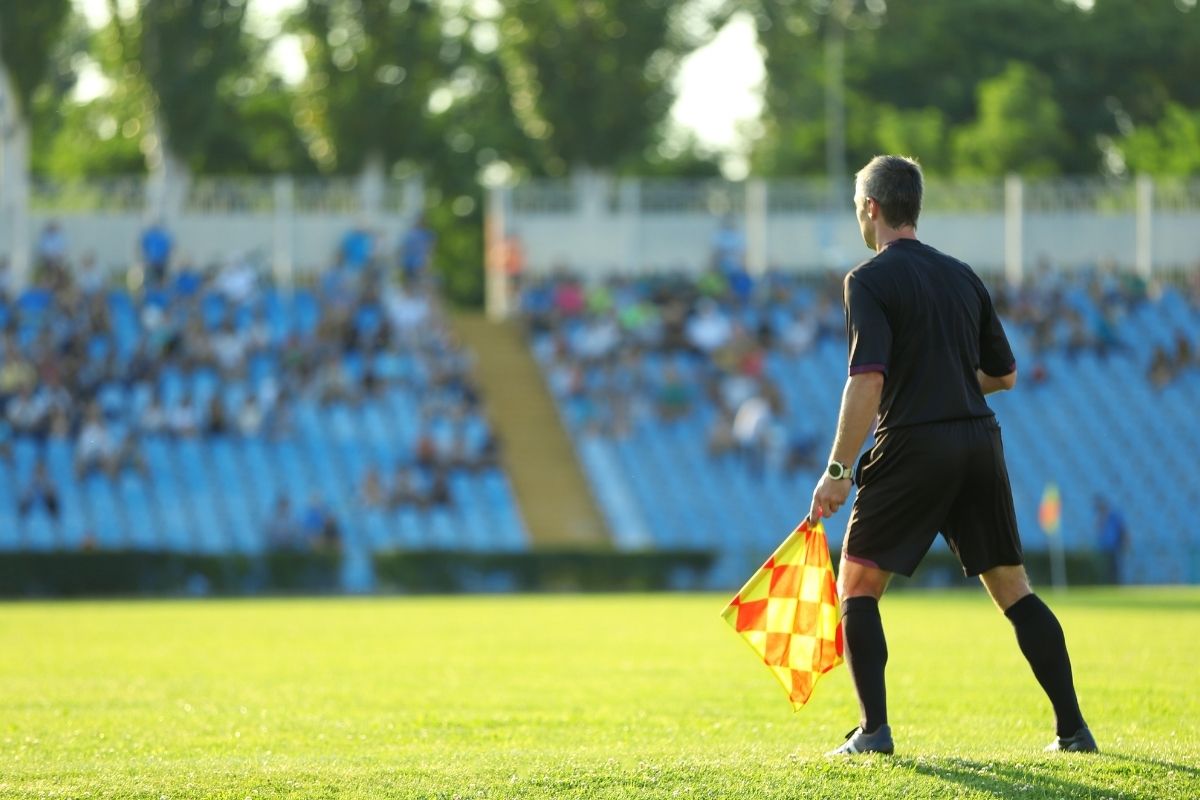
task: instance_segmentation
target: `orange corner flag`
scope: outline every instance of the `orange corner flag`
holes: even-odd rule
[[[788,693],[794,710],[799,710],[810,697],[817,679],[843,661],[843,643],[835,581],[823,525],[819,521],[811,528],[807,520],[792,532],[760,569],[752,576],[722,612],[723,617],[763,660]]]

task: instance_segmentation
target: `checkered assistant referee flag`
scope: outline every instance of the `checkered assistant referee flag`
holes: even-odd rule
[[[787,691],[794,710],[799,710],[808,700],[819,677],[842,662],[843,644],[835,582],[823,525],[819,521],[812,527],[807,520],[792,532],[760,569],[752,576],[722,612],[722,616],[762,659]]]

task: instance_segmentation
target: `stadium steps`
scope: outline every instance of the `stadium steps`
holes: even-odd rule
[[[480,314],[457,314],[451,318],[450,325],[464,345],[477,354],[477,373],[491,420],[503,445],[502,458],[534,546],[570,544],[601,545],[611,541],[604,520],[579,463],[575,451],[529,347],[515,323],[491,323]]]

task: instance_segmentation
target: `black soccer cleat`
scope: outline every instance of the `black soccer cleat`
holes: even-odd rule
[[[890,755],[894,753],[894,745],[889,724],[883,724],[875,731],[869,734],[865,733],[861,727],[854,729],[846,735],[846,740],[842,745],[825,754],[829,757],[849,756],[868,753],[878,753]]]
[[[1059,737],[1045,748],[1045,752],[1086,752],[1093,753],[1098,752],[1098,745],[1087,726],[1081,728],[1069,737]]]

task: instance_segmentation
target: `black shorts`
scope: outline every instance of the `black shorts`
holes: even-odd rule
[[[1001,565],[1022,565],[1022,553],[999,425],[994,417],[981,418],[918,425],[885,431],[859,462],[854,475],[858,488],[842,552],[848,560],[910,577],[940,531],[970,577]]]

